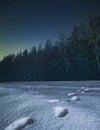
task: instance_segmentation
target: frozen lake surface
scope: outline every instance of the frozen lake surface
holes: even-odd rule
[[[73,81],[74,82],[21,82],[5,83],[1,83],[0,86],[0,130],[4,130],[8,127],[14,122],[18,119],[17,123],[21,124],[19,119],[21,119],[29,117],[33,119],[34,121],[33,123],[23,128],[23,130],[100,130],[100,81],[82,81],[77,82]],[[60,114],[62,114],[58,112],[63,112],[63,108],[69,112],[65,113],[64,116],[58,117],[60,116],[55,116],[55,113]],[[76,100],[78,96],[80,100]],[[67,95],[69,94],[70,96]]]

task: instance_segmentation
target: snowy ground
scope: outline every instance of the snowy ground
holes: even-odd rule
[[[34,120],[33,124],[29,125],[24,128],[24,130],[100,130],[100,82],[98,81],[88,81],[86,82],[28,82],[4,83],[0,84],[0,130],[4,130],[5,129],[15,121],[21,119],[25,118],[30,117]],[[58,113],[63,111],[62,107],[63,108],[69,111],[62,117],[56,116],[60,114]],[[79,97],[79,100],[77,100],[77,97]],[[70,99],[75,99],[73,100]]]

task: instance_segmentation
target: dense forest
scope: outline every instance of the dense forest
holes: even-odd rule
[[[77,80],[100,80],[100,17],[89,17],[89,18],[88,22],[84,24],[80,24],[79,26],[74,26],[74,27],[71,34],[67,38],[66,33],[62,32],[59,35],[56,41],[54,42],[53,43],[50,39],[44,44],[37,46],[39,47],[33,46],[29,52],[27,49],[22,52],[20,52],[17,54],[11,54],[3,58],[3,59],[0,63],[0,80],[1,82],[16,81],[48,81]]]

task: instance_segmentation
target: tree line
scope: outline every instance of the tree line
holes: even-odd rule
[[[56,41],[54,43],[50,40],[48,40],[42,47],[41,43],[38,47],[34,46],[33,46],[29,52],[27,49],[22,52],[20,52],[15,55],[16,54],[11,54],[7,56],[6,55],[0,63],[0,80],[1,82],[12,81],[59,81],[66,80],[64,81],[71,80],[100,80],[100,16],[97,17],[89,17],[89,19],[87,23],[79,25],[80,26],[74,26],[74,27],[71,34],[67,37],[65,33],[63,32],[60,33]]]

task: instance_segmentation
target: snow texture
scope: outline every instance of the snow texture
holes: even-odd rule
[[[68,82],[44,82],[43,83],[37,82],[28,82],[4,83],[0,84],[0,130],[100,130],[100,81],[82,81],[76,82],[78,81]],[[21,123],[21,127],[17,121],[22,119],[24,117],[30,117],[35,120],[31,125],[26,124],[26,121],[23,123]],[[48,100],[60,100],[60,102],[49,103]],[[76,93],[76,94],[75,96],[65,96],[69,93]],[[79,101],[75,100],[76,95],[82,100]],[[70,100],[70,99],[74,97],[75,102]],[[88,92],[84,90],[85,89],[89,89],[89,91]],[[66,110],[65,112],[61,109],[65,108]],[[85,94],[80,93],[83,91],[85,91]],[[35,94],[34,92],[38,92],[40,94]],[[85,87],[86,88],[82,89],[81,88],[85,86]],[[80,89],[80,92],[76,91]],[[15,126],[11,124],[16,124]],[[65,113],[63,114],[60,113]]]
[[[84,92],[86,91],[81,91],[82,94],[86,93]]]
[[[82,90],[77,90],[77,92],[80,92]]]
[[[82,90],[86,89],[84,88],[86,87],[81,87]]]

